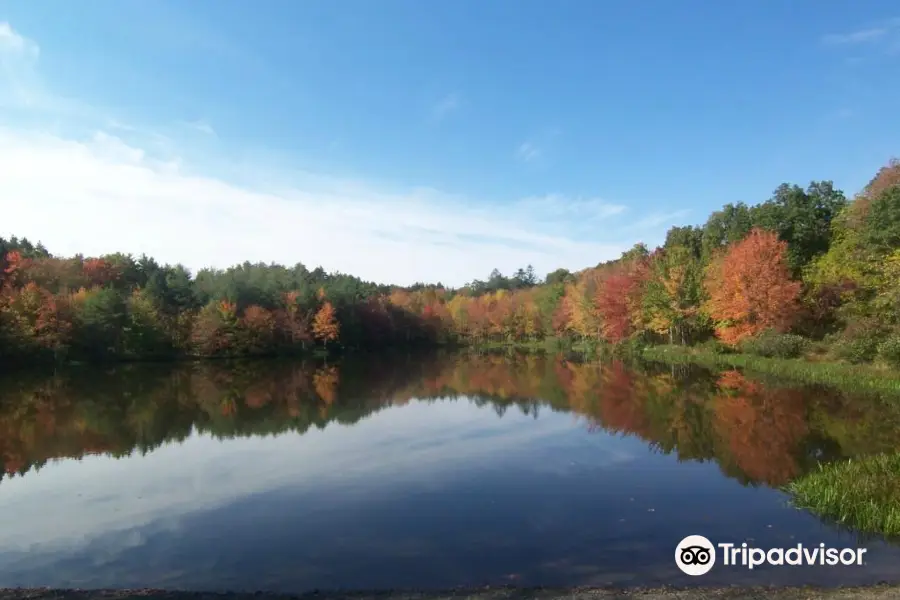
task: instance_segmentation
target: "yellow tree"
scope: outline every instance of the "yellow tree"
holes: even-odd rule
[[[643,316],[642,325],[647,329],[655,333],[668,336],[670,344],[677,340],[686,343],[688,335],[701,327],[699,316],[699,307],[702,301],[702,270],[698,261],[686,247],[677,245],[666,249],[651,258],[649,276],[642,299]]]
[[[317,339],[323,342],[323,346],[327,347],[328,342],[332,342],[337,340],[339,336],[339,324],[336,318],[334,306],[327,300],[321,307],[315,316],[312,329],[314,334]]]
[[[583,275],[575,285],[566,285],[566,306],[568,310],[568,327],[583,338],[594,337],[599,337],[600,325],[593,298],[596,282],[592,275]]]
[[[468,327],[468,309],[471,302],[469,298],[462,295],[456,295],[446,304],[449,311],[455,333],[463,338],[469,336]]]

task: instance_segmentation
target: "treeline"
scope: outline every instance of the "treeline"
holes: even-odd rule
[[[543,285],[520,289],[448,295],[394,295],[398,305],[434,316],[458,339],[476,343],[493,340],[536,340],[550,336],[616,344],[626,342],[691,344],[710,341],[716,350],[739,349],[768,356],[794,357],[810,351],[828,352],[830,358],[861,362],[876,360],[900,367],[900,162],[892,159],[852,201],[828,181],[811,182],[806,188],[783,183],[768,200],[755,204],[729,204],[712,214],[702,226],[672,227],[662,246],[651,250],[640,243],[617,259],[572,275],[563,269],[548,275]]]
[[[301,351],[316,344],[361,347],[399,343],[435,342],[437,335],[435,324],[388,301],[391,286],[377,285],[346,274],[324,272],[320,267],[311,271],[300,263],[293,267],[246,263],[223,270],[205,269],[193,275],[182,265],[161,265],[151,258],[119,254],[100,257],[53,257],[45,248],[21,239],[0,240],[0,359],[54,359],[99,360],[115,358],[161,358],[179,356],[223,356]]]
[[[535,341],[550,337],[617,344],[631,340],[688,344],[716,339],[727,345],[766,355],[797,356],[809,350],[811,339],[834,358],[860,362],[876,360],[900,366],[900,162],[891,160],[851,202],[828,181],[813,182],[805,188],[783,183],[770,198],[756,205],[729,204],[712,214],[703,226],[673,227],[661,247],[651,250],[640,243],[617,259],[574,274],[560,268],[540,282],[531,266],[507,277],[495,270],[486,281],[475,281],[457,290],[425,284],[402,288],[372,284],[354,277],[305,268],[246,263],[226,270],[203,270],[193,276],[181,266],[158,265],[152,258],[124,256],[55,258],[42,247],[14,239],[0,242],[0,358],[139,358],[190,355],[213,356],[301,351],[315,345],[349,348],[442,342]]]
[[[332,423],[353,424],[385,408],[413,401],[469,401],[502,414],[509,410],[536,416],[543,411],[569,412],[580,418],[588,429],[639,437],[657,450],[685,461],[716,461],[725,474],[745,484],[782,485],[822,462],[898,450],[896,433],[900,420],[896,405],[867,397],[851,397],[826,389],[811,390],[751,380],[735,371],[716,374],[699,369],[679,370],[628,367],[620,362],[579,362],[552,355],[516,355],[508,357],[459,353],[444,357],[420,354],[417,360],[380,355],[328,365],[309,361],[264,361],[120,367],[100,373],[88,368],[59,373],[51,378],[17,376],[0,380],[0,475],[24,474],[53,460],[101,453],[116,456],[150,452],[168,442],[187,439],[194,431],[223,438],[305,432]]]

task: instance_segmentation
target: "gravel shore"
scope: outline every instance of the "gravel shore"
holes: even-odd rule
[[[900,600],[900,586],[879,585],[853,588],[819,589],[806,587],[788,588],[741,588],[737,587],[715,588],[691,588],[602,589],[594,588],[548,589],[496,588],[456,590],[441,592],[380,591],[372,592],[312,592],[295,595],[264,593],[225,593],[185,592],[147,589],[127,590],[0,589],[0,600],[168,600],[443,600],[468,598],[475,600],[523,600],[527,599],[550,600],[610,600],[614,599],[633,600],[886,600]]]

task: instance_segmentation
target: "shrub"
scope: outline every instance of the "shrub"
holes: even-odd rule
[[[843,335],[836,338],[831,347],[831,352],[837,357],[855,363],[872,362],[878,354],[878,346],[881,342],[883,338],[877,335],[865,335],[853,336]]]
[[[878,345],[877,351],[879,359],[890,366],[900,368],[900,335],[895,334],[889,337]]]
[[[722,354],[729,354],[733,353],[733,348],[714,338],[711,338],[697,345],[700,350],[713,354],[721,355]]]
[[[878,354],[879,344],[889,336],[883,325],[872,319],[859,319],[848,324],[843,333],[828,338],[832,345],[832,354],[836,357],[854,363],[872,362]]]
[[[640,355],[647,344],[642,340],[634,338],[630,338],[615,344],[612,349],[614,355],[624,357]]]
[[[859,363],[870,362],[877,356],[879,341],[877,338],[859,338],[855,339],[839,338],[832,347],[833,354],[838,358],[846,360],[853,363]]]
[[[793,334],[781,334],[774,331],[768,330],[753,338],[744,340],[739,347],[742,352],[759,356],[771,358],[797,358],[803,355],[809,348],[809,342],[801,336]]]

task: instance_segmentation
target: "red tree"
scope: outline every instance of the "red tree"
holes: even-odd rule
[[[83,264],[83,272],[85,277],[88,281],[88,287],[97,286],[103,286],[114,281],[120,276],[117,267],[106,260],[99,258],[87,258]]]
[[[730,246],[724,255],[714,260],[708,268],[704,284],[709,298],[706,308],[710,316],[717,322],[716,333],[726,343],[733,344],[768,329],[787,331],[798,315],[801,283],[791,280],[789,267],[786,260],[787,244],[779,240],[777,234],[755,228],[745,239]]]
[[[604,338],[613,343],[618,343],[630,336],[633,330],[633,322],[647,272],[646,261],[641,259],[637,259],[616,266],[614,270],[604,277],[595,295],[595,306],[602,320],[601,327]]]

